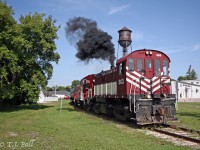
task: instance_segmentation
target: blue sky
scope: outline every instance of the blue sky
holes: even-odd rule
[[[64,32],[65,25],[69,18],[77,17],[81,16],[95,20],[98,24],[98,27],[113,37],[112,41],[115,46],[116,54],[118,49],[118,30],[125,26],[132,30],[132,48],[133,50],[145,48],[152,49],[156,49],[164,52],[171,58],[171,77],[176,79],[180,76],[185,74],[191,64],[200,79],[200,0],[130,0],[55,0],[7,0],[7,4],[11,6],[15,12],[14,18],[18,20],[21,15],[37,12],[52,16],[57,22],[56,24],[62,26],[58,32],[59,39],[56,40],[57,50],[61,57],[59,64],[53,64],[54,68],[54,72],[52,78],[49,82],[49,86],[58,85],[70,85],[73,80],[79,80],[86,75],[100,72],[102,70],[106,70],[110,68],[110,66],[108,62],[93,60],[88,64],[81,62],[75,57],[76,49],[70,45],[65,36],[65,30]],[[121,47],[119,47],[118,56],[122,56]]]

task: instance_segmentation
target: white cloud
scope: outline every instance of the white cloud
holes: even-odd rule
[[[117,7],[112,8],[108,13],[108,15],[112,15],[121,11],[122,11],[130,6],[130,4],[125,4],[127,5],[124,5]]]
[[[172,54],[186,52],[190,49],[192,49],[190,47],[186,46],[174,46],[173,48],[171,47],[166,48],[166,47],[162,49],[163,48],[159,48],[162,50],[167,54]]]
[[[196,51],[200,50],[200,44],[197,44],[193,46],[192,51]]]

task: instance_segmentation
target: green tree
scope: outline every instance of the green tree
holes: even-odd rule
[[[58,86],[57,89],[57,91],[66,91],[66,87],[64,86]]]
[[[178,79],[178,81],[187,80],[185,76],[179,76]]]
[[[53,91],[53,88],[48,86],[46,88],[47,91]]]
[[[0,0],[0,47],[0,100],[5,99],[10,99],[14,98],[15,94],[16,87],[14,86],[13,85],[16,79],[16,73],[20,73],[19,72],[17,64],[18,59],[15,53],[15,44],[12,44],[12,43],[15,38],[15,33],[14,29],[16,24],[16,22],[12,16],[14,14],[13,10]]]
[[[71,89],[70,86],[66,86],[66,91],[69,91],[69,93]]]
[[[59,28],[55,25],[56,21],[50,16],[47,17],[43,14],[38,14],[38,13],[21,16],[18,24],[12,16],[13,14],[13,10],[0,0],[0,11],[1,9],[0,18],[1,22],[0,27],[0,60],[1,58],[0,66],[1,69],[0,74],[0,93],[1,91],[0,100],[9,101],[16,104],[16,100],[19,103],[31,103],[37,101],[40,88],[45,88],[48,81],[51,78],[53,70],[52,62],[58,63],[60,57],[56,50],[55,39],[57,39],[57,32]]]
[[[71,89],[75,87],[80,84],[80,81],[78,80],[73,80],[72,82]]]
[[[197,75],[194,69],[192,69],[191,65],[190,65],[185,77],[186,77],[187,80],[196,80],[197,79]]]
[[[179,81],[184,80],[196,80],[197,78],[197,74],[194,69],[193,70],[190,64],[188,71],[187,71],[185,76],[179,76],[178,79]]]
[[[192,80],[196,80],[198,78],[197,74],[194,69],[192,69],[191,74],[191,78]]]

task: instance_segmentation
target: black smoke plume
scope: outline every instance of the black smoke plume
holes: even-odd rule
[[[80,60],[88,63],[91,59],[97,59],[108,60],[113,67],[114,63],[115,57],[115,52],[113,43],[111,42],[112,38],[108,33],[103,31],[97,27],[97,23],[94,21],[90,19],[82,17],[75,17],[77,18],[68,19],[70,20],[66,23],[66,27],[65,29],[67,38],[71,44],[76,44],[74,45],[78,48],[77,49],[76,57]]]

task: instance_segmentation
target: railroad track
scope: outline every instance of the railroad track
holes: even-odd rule
[[[181,127],[180,127],[173,125],[166,124],[162,124],[162,126],[164,128],[160,128],[161,126],[159,125],[157,125],[153,127],[151,125],[147,125],[145,128],[155,132],[170,136],[181,139],[187,141],[195,143],[198,145],[199,145],[198,147],[200,147],[200,136],[200,131],[189,129]],[[112,117],[101,114],[96,114],[84,109],[82,109],[79,107],[73,107],[78,111],[85,112],[86,114],[94,116],[98,118],[101,118],[105,120],[110,121],[124,125],[126,125],[128,127],[139,129],[144,129],[143,126],[137,125],[132,123],[134,122],[130,121],[121,121],[117,120]],[[196,133],[198,136],[190,135],[187,133]],[[184,133],[178,133],[178,131],[184,131]],[[166,131],[169,129],[174,129],[170,131]]]
[[[195,130],[182,127],[181,127],[174,125],[166,124],[162,124],[162,126],[171,128],[180,130],[193,133],[196,133],[200,135],[200,131],[199,130]]]
[[[166,128],[150,128],[152,130],[159,133],[171,136],[173,137],[182,139],[188,141],[193,142],[199,144],[200,144],[200,131],[189,129],[181,127],[175,126],[176,125],[162,124],[164,125],[162,126]]]

